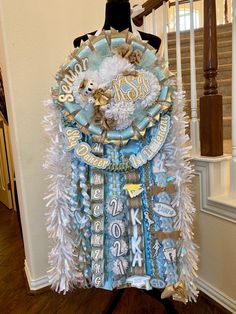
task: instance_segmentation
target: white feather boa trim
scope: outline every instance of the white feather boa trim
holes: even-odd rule
[[[190,186],[193,176],[194,171],[190,161],[190,154],[191,146],[189,141],[189,137],[185,132],[189,120],[184,111],[184,105],[185,101],[183,92],[174,92],[173,99],[172,124],[168,138],[163,150],[167,158],[166,166],[173,171],[176,179],[177,192],[173,200],[172,205],[178,213],[175,222],[175,228],[181,232],[182,239],[179,243],[178,250],[178,268],[179,280],[184,282],[186,287],[189,301],[196,301],[198,294],[196,285],[198,256],[197,247],[192,241],[193,237],[192,226],[195,209],[192,200],[192,193],[189,186]]]
[[[48,173],[47,179],[49,180],[48,191],[44,199],[46,200],[46,207],[48,208],[47,219],[47,229],[52,248],[49,254],[49,280],[53,289],[56,291],[65,293],[73,288],[78,282],[77,260],[78,258],[75,252],[75,244],[70,227],[69,204],[68,187],[70,186],[71,174],[71,170],[70,153],[65,151],[64,139],[60,123],[61,119],[59,111],[51,101],[47,101],[45,104],[46,113],[43,120],[43,127],[49,138],[50,142],[50,147],[46,150],[45,159],[43,167]]]

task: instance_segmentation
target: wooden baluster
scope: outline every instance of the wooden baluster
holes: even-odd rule
[[[222,95],[218,95],[217,82],[216,78],[218,66],[217,51],[217,40],[216,17],[216,9],[215,0],[204,0],[204,49],[203,53],[204,57],[204,75],[205,79],[204,90],[204,95],[200,99],[200,129],[201,151],[201,155],[206,156],[219,156],[223,154],[223,124],[222,101]]]

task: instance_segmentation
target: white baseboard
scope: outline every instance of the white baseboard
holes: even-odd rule
[[[198,288],[207,295],[225,308],[232,312],[232,313],[236,314],[236,301],[229,297],[219,290],[213,286],[202,279],[198,277]],[[47,275],[37,279],[32,279],[26,260],[25,261],[25,272],[30,290],[32,291],[41,289],[49,286],[48,276]]]
[[[49,286],[49,282],[48,277],[47,275],[40,278],[34,279],[33,280],[27,263],[26,259],[25,261],[25,272],[29,287],[29,288],[31,291],[35,291],[46,287]]]
[[[207,295],[228,310],[235,314],[236,312],[236,301],[231,298],[213,286],[202,279],[200,278],[198,278],[198,288]]]

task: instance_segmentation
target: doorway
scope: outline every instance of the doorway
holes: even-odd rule
[[[4,204],[8,209],[16,209],[16,203],[15,199],[16,197],[14,179],[14,166],[13,162],[11,144],[10,137],[10,133],[8,121],[6,104],[2,79],[1,70],[0,71],[0,202]]]

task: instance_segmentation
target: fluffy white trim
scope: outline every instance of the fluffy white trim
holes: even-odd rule
[[[110,118],[112,118],[117,122],[116,127],[117,130],[121,130],[126,128],[131,125],[131,124],[133,120],[133,114],[135,110],[135,104],[132,102],[121,102],[117,103],[112,103],[107,105],[104,109],[104,113],[105,117]]]
[[[195,209],[192,200],[190,186],[193,176],[193,168],[189,159],[191,147],[189,137],[185,132],[189,120],[184,111],[184,92],[174,92],[173,97],[172,125],[170,131],[166,144],[164,146],[164,152],[167,157],[167,161],[166,165],[171,172],[170,175],[174,175],[177,188],[177,192],[172,202],[172,206],[176,209],[177,213],[175,224],[175,228],[181,232],[182,239],[179,241],[177,266],[178,266],[179,279],[185,283],[188,295],[188,299],[195,302],[198,295],[198,291],[196,285],[198,255],[196,246],[193,242],[193,237],[192,226]]]
[[[134,71],[135,67],[131,64],[129,62],[127,59],[114,55],[115,56],[105,58],[100,67],[99,74],[100,79],[102,84],[110,84],[113,79],[114,79],[120,74],[125,71]]]
[[[141,106],[144,108],[151,106],[156,100],[158,98],[160,91],[161,88],[158,80],[151,72],[143,71],[142,71],[144,74],[144,79],[145,79],[149,82],[151,91],[150,92],[141,103]]]
[[[48,173],[47,179],[49,180],[48,191],[45,197],[46,205],[48,209],[47,218],[47,229],[52,248],[49,254],[49,280],[52,286],[55,291],[65,293],[77,285],[78,279],[76,246],[72,234],[70,226],[69,204],[70,200],[69,195],[71,172],[70,153],[66,152],[65,149],[64,137],[62,133],[62,128],[60,123],[61,119],[59,111],[51,101],[47,101],[45,105],[46,112],[43,121],[44,129],[48,136],[50,141],[50,147],[47,149],[45,157],[44,168]]]

